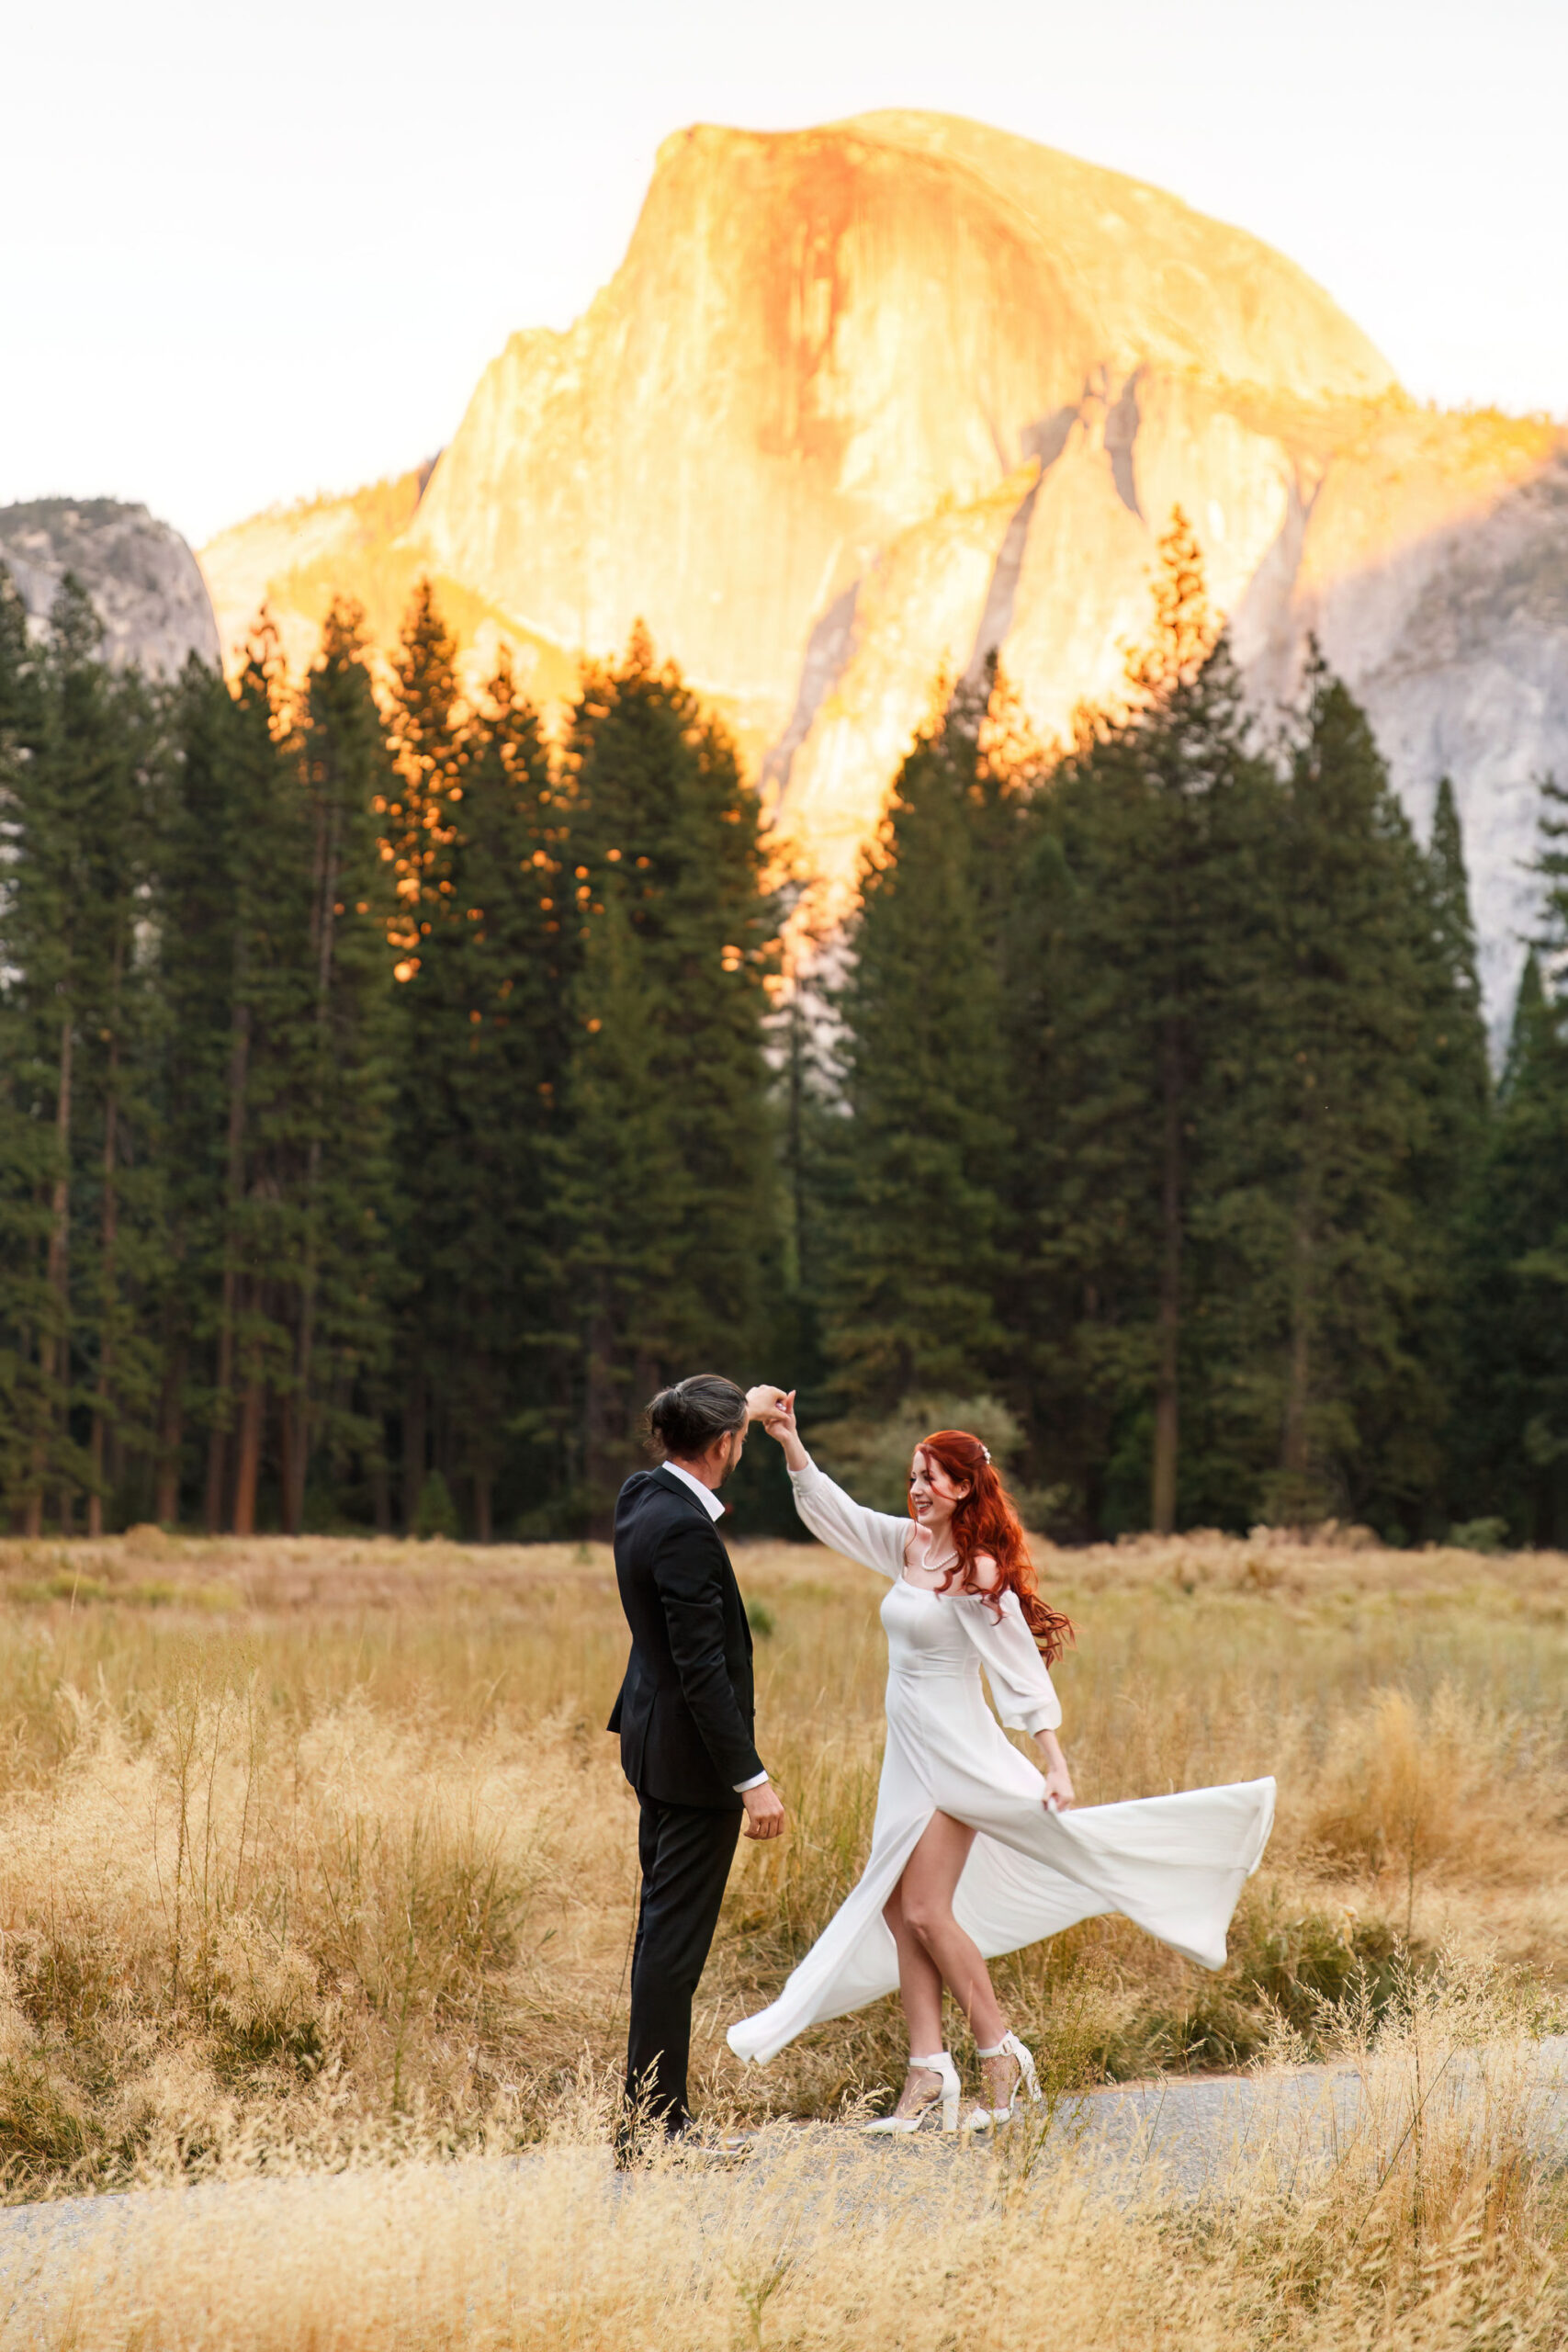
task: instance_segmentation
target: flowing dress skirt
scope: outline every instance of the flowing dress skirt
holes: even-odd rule
[[[899,1577],[881,1605],[888,1639],[887,1733],[872,1849],[863,1875],[770,2007],[729,2028],[728,2044],[742,2058],[764,2064],[808,2027],[858,2009],[897,1987],[897,1951],[882,1913],[932,1814],[939,1809],[978,1831],[957,1888],[954,1915],[988,1960],[1045,1938],[1090,1917],[1119,1912],[1186,1957],[1211,1970],[1224,1963],[1226,1930],[1242,1887],[1261,1859],[1273,1820],[1275,1784],[1271,1778],[1054,1814],[1043,1809],[1043,1776],[1006,1738],[981,1690],[980,1657],[964,1620],[976,1606],[911,1586]]]

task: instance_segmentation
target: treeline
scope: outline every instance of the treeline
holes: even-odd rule
[[[336,610],[297,700],[264,634],[234,690],[194,661],[169,690],[104,666],[91,605],[68,583],[39,650],[9,581],[0,585],[0,748],[5,856],[0,990],[0,1511],[17,1528],[98,1529],[149,1517],[239,1532],[342,1524],[545,1534],[600,1520],[634,1450],[637,1410],[669,1364],[763,1359],[773,1295],[770,1088],[761,1029],[778,919],[763,885],[756,807],[727,739],[639,638],[617,669],[590,670],[555,755],[503,662],[473,708],[460,699],[451,638],[422,593],[380,705],[350,615]]]
[[[555,741],[502,663],[471,701],[428,591],[417,597],[389,674],[374,679],[349,612],[333,612],[310,678],[291,690],[265,631],[233,688],[195,662],[168,688],[105,666],[89,603],[68,584],[41,646],[0,579],[0,1521],[85,1531],[151,1518],[221,1530],[344,1526],[536,1536],[602,1527],[653,1386],[698,1365],[799,1380],[810,1419],[846,1465],[891,1458],[927,1408],[983,1416],[1040,1518],[1064,1540],[1140,1527],[1353,1517],[1390,1535],[1568,1540],[1568,1013],[1555,985],[1568,938],[1568,854],[1547,833],[1547,932],[1527,971],[1507,1066],[1495,1089],[1487,1069],[1459,827],[1446,786],[1425,849],[1402,817],[1362,713],[1320,664],[1287,739],[1260,743],[1182,527],[1166,542],[1154,631],[1118,712],[1086,719],[1065,757],[1034,752],[1001,684],[949,696],[904,763],[849,933],[787,991],[757,806],[727,736],[638,634],[621,662],[591,668]],[[736,1497],[742,1527],[791,1525],[773,1449],[751,1450]]]
[[[954,697],[902,766],[882,848],[868,863],[852,970],[841,995],[844,1117],[817,1123],[813,1176],[823,1355],[854,1425],[838,1439],[852,1453],[903,1396],[996,1395],[1020,1425],[1039,1515],[1063,1534],[1353,1519],[1401,1543],[1461,1530],[1471,1542],[1568,1543],[1568,1003],[1547,984],[1568,950],[1568,797],[1546,787],[1546,936],[1528,967],[1506,1071],[1495,1094],[1488,1069],[1460,826],[1446,781],[1425,849],[1399,808],[1364,713],[1318,660],[1283,741],[1261,743],[1225,639],[1205,605],[1198,548],[1179,519],[1163,544],[1153,641],[1130,665],[1125,709],[1084,720],[1071,752],[1049,765],[1017,747],[1003,703]]]

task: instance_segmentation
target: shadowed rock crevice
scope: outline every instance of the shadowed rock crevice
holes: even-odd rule
[[[795,705],[784,731],[762,761],[760,782],[764,807],[775,808],[784,796],[795,754],[807,736],[817,713],[852,658],[855,643],[854,620],[860,583],[856,580],[834,600],[813,626],[805,653]]]
[[[1139,424],[1138,383],[1143,369],[1136,369],[1127,379],[1115,403],[1109,408],[1105,420],[1104,441],[1116,491],[1126,509],[1140,520],[1145,519],[1136,487],[1134,456]]]
[[[1040,470],[1010,520],[997,558],[982,615],[962,683],[964,688],[975,689],[982,682],[988,659],[998,651],[1011,628],[1018,588],[1032,515],[1048,461],[1043,458]],[[1073,410],[1058,413],[1068,420],[1053,454],[1058,456],[1077,412]]]

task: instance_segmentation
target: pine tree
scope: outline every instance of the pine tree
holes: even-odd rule
[[[1280,1025],[1271,1042],[1279,1072],[1293,1077],[1275,1130],[1287,1153],[1290,1213],[1288,1329],[1276,1510],[1318,1516],[1331,1501],[1348,1502],[1365,1408],[1377,1389],[1393,1381],[1408,1391],[1421,1377],[1406,1349],[1417,1273],[1408,1160],[1425,1125],[1416,1069],[1423,1012],[1416,852],[1363,714],[1321,664],[1313,674],[1307,735],[1294,765],[1280,899],[1288,944]]]
[[[1433,910],[1435,964],[1453,1001],[1457,1025],[1452,1035],[1439,1034],[1439,1046],[1445,1057],[1456,1119],[1466,1125],[1483,1118],[1490,1097],[1490,1076],[1486,1055],[1484,1020],[1462,830],[1450,778],[1444,776],[1438,786],[1427,859]]]
[[[851,1416],[884,1418],[915,1389],[967,1394],[984,1386],[1005,1340],[998,1302],[1009,1261],[1008,1194],[1010,1148],[1003,934],[992,899],[1010,866],[1005,844],[1018,826],[1010,794],[980,747],[987,683],[977,696],[959,695],[923,729],[900,768],[881,839],[862,863],[859,912],[850,935],[851,972],[836,1003],[846,1035],[838,1163],[831,1174],[822,1318],[836,1403]]]
[[[727,735],[704,713],[672,665],[658,668],[645,633],[636,632],[621,665],[587,671],[564,749],[570,842],[558,892],[564,967],[572,989],[572,1057],[565,1078],[565,1117],[575,1141],[562,1161],[556,1202],[560,1311],[581,1333],[575,1416],[582,1444],[581,1492],[600,1525],[620,1476],[631,1462],[636,1409],[667,1372],[749,1363],[760,1351],[774,1218],[769,1085],[761,1035],[777,909],[763,888],[757,807]],[[585,1143],[621,1101],[628,1128],[648,1138],[650,1197],[667,1231],[653,1238],[646,1214],[628,1210],[619,1154],[597,1163]],[[663,1208],[666,1155],[679,1172],[678,1200]],[[609,1248],[624,1269],[610,1280],[603,1254]],[[633,1215],[624,1240],[615,1221]]]
[[[312,859],[307,930],[310,1036],[299,1038],[304,1119],[301,1254],[292,1376],[282,1411],[284,1527],[302,1525],[310,1458],[319,1447],[340,1485],[352,1454],[363,1463],[379,1451],[380,1436],[367,1413],[367,1396],[389,1353],[392,1288],[391,998],[385,942],[388,914],[376,804],[390,781],[386,744],[359,634],[359,614],[336,605],[328,616],[306,696],[305,772]]]
[[[32,787],[43,726],[40,661],[28,638],[26,608],[9,573],[0,565],[0,850],[7,873],[0,899],[0,1505],[13,1512],[24,1507],[37,1437],[46,1422],[45,1383],[39,1341],[50,1315],[44,1263],[48,1229],[47,1194],[53,1145],[48,1110],[48,1066],[40,1057],[42,1007],[33,978],[40,929],[55,912],[42,887],[39,861],[46,854],[50,811]]]
[[[409,1272],[400,1315],[403,1523],[412,1527],[429,1464],[431,1406],[445,1407],[456,1358],[439,1339],[453,1250],[458,1248],[466,1193],[465,1138],[451,1096],[454,1071],[468,1046],[465,979],[466,925],[453,877],[467,754],[454,640],[436,606],[429,581],[421,582],[410,608],[394,663],[395,698],[391,737],[398,775],[383,801],[384,853],[394,876],[398,915],[389,936],[400,953],[395,1121],[400,1260]]]
[[[390,978],[386,936],[390,916],[373,804],[391,779],[355,613],[335,605],[324,626],[321,656],[309,675],[299,732],[287,745],[268,823],[265,887],[243,902],[243,986],[235,994],[245,1008],[243,1138],[227,1206],[227,1246],[239,1271],[232,1314],[236,1430],[231,1519],[237,1533],[255,1527],[265,1468],[275,1464],[279,1515],[286,1531],[303,1525],[312,1459],[338,1487],[377,1457],[380,1442],[367,1403],[389,1351],[390,1236]]]
[[[169,1272],[159,1317],[163,1364],[157,1441],[154,1516],[171,1521],[178,1511],[187,1417],[193,1411],[205,1441],[198,1492],[203,1522],[213,1532],[230,1521],[234,1498],[241,1313],[250,1319],[253,1352],[258,1329],[254,1266],[248,1262],[254,1091],[265,1081],[266,1040],[260,1024],[264,982],[276,956],[275,892],[303,853],[298,744],[291,740],[276,635],[263,620],[232,694],[218,673],[192,661],[179,680],[172,709],[177,755],[159,859],[160,970],[165,1024],[162,1091]]]
[[[452,914],[444,938],[457,1023],[443,1085],[448,1227],[433,1265],[436,1291],[429,1323],[444,1394],[438,1448],[471,1491],[474,1533],[491,1540],[497,1480],[509,1477],[514,1501],[536,1500],[517,1460],[519,1435],[547,1427],[549,1365],[532,1339],[549,1320],[548,1223],[549,1140],[557,1127],[566,1057],[566,1017],[553,879],[559,813],[537,712],[516,691],[509,662],[503,658],[465,733],[458,812],[451,851]]]
[[[630,905],[637,884],[617,875],[608,878],[584,937],[573,1000],[579,1031],[569,1067],[558,1186],[579,1396],[582,1500],[595,1525],[602,1525],[621,1477],[631,1464],[636,1410],[678,1367],[693,1318],[686,1283],[693,1237],[658,1001],[649,978]]]
[[[1464,1360],[1467,1375],[1455,1424],[1461,1500],[1469,1513],[1506,1518],[1516,1539],[1557,1547],[1568,1541],[1568,1005],[1542,970],[1560,970],[1568,935],[1568,794],[1549,783],[1543,792],[1543,852],[1538,867],[1546,887],[1543,932],[1524,967],[1492,1130],[1469,1218]]]
[[[1232,1120],[1211,1180],[1210,1224],[1216,1241],[1210,1368],[1217,1383],[1213,1444],[1235,1508],[1295,1521],[1351,1514],[1404,1528],[1433,1509],[1456,1345],[1451,1273],[1457,1220],[1484,1111],[1484,1074],[1461,843],[1450,825],[1424,857],[1394,797],[1365,714],[1314,656],[1303,723],[1263,879],[1273,946],[1256,991]]]
[[[167,781],[167,745],[152,699],[137,673],[99,675],[107,691],[100,792],[84,815],[92,831],[93,880],[98,923],[95,999],[87,1004],[83,1040],[80,1293],[86,1442],[87,1533],[104,1532],[106,1506],[124,1491],[132,1459],[144,1459],[151,1447],[158,1383],[158,1351],[146,1310],[161,1287],[164,1226],[154,1077],[161,1005],[149,913],[152,899],[161,806]]]
[[[447,1481],[470,1494],[474,1532],[490,1540],[498,1478],[525,1498],[517,1460],[519,1434],[547,1426],[545,1359],[530,1339],[548,1318],[544,1148],[558,1122],[565,1055],[565,986],[555,877],[564,829],[537,713],[518,691],[504,656],[476,708],[462,703],[455,647],[426,582],[413,599],[396,664],[397,797],[384,813],[400,903],[398,1135],[400,1256],[410,1273],[401,1317],[404,1515],[411,1524],[431,1458]]]
[[[1206,1286],[1194,1260],[1255,1013],[1268,921],[1259,876],[1279,800],[1270,771],[1249,749],[1249,721],[1230,649],[1207,605],[1197,543],[1179,514],[1161,543],[1153,640],[1130,664],[1127,711],[1088,723],[1039,807],[1039,827],[1023,884],[1034,900],[1041,973],[1041,1029],[1019,1089],[1043,1105],[1037,1170],[1033,1426],[1053,1431],[1043,1471],[1071,1487],[1080,1524],[1095,1529],[1141,1517],[1134,1484],[1146,1476],[1149,1523],[1168,1531],[1185,1510],[1206,1504],[1201,1448],[1182,1449],[1183,1408],[1208,1359]]]
[[[28,708],[33,741],[10,747],[11,870],[6,895],[10,1089],[23,1123],[18,1152],[32,1178],[30,1204],[19,1216],[24,1249],[13,1382],[20,1412],[18,1498],[25,1529],[39,1532],[48,1487],[55,1496],[62,1532],[74,1526],[76,1498],[87,1493],[93,1525],[101,1526],[106,1465],[145,1406],[146,1351],[138,1345],[121,1293],[128,1271],[144,1272],[146,1187],[124,1182],[122,1161],[141,1112],[135,1044],[147,997],[138,943],[160,756],[150,701],[135,674],[111,673],[101,658],[102,627],[85,593],[69,574],[56,598],[44,660],[34,670],[16,641],[16,612],[7,622],[7,699]]]

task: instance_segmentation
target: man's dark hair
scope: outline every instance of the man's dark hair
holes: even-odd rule
[[[660,1391],[648,1407],[646,1417],[651,1449],[668,1457],[688,1458],[702,1454],[719,1437],[744,1428],[747,1421],[746,1396],[734,1383],[717,1374],[696,1374]]]

